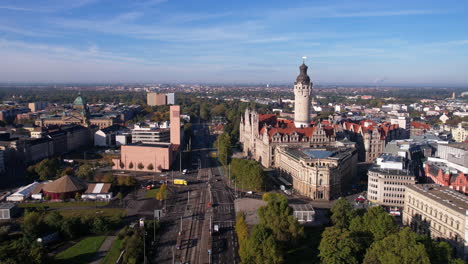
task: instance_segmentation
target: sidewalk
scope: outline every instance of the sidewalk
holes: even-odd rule
[[[105,257],[107,253],[110,249],[115,240],[116,240],[117,236],[107,236],[107,237],[97,252],[95,258],[96,260],[90,263],[93,264],[99,264]]]

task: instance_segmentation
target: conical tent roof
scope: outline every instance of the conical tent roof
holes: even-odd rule
[[[70,192],[83,191],[87,189],[87,184],[82,180],[72,176],[66,175],[44,186],[43,189],[45,192],[54,193],[63,193]]]

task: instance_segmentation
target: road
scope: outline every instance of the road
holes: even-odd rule
[[[181,176],[177,176],[187,179],[189,183],[187,186],[169,185],[169,196],[166,202],[165,216],[161,220],[162,227],[156,249],[156,263],[190,263],[194,264],[217,263],[240,263],[237,254],[237,243],[234,229],[235,221],[234,201],[233,191],[227,187],[225,177],[222,177],[217,167],[217,162],[208,155],[214,138],[209,133],[208,126],[201,124],[193,124],[195,137],[192,143],[191,164],[185,164],[184,168],[188,167],[192,170],[199,168],[197,173]],[[220,226],[219,232],[212,232],[215,224]]]

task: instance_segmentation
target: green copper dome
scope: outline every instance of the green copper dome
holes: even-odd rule
[[[82,95],[80,93],[76,98],[73,103],[73,105],[78,105],[82,106],[86,105],[86,102],[84,98],[80,96]]]

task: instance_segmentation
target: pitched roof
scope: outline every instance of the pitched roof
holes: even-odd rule
[[[86,190],[87,186],[87,184],[82,180],[72,176],[66,175],[50,183],[46,184],[43,188],[44,192],[55,193],[64,193],[69,192],[82,191]]]
[[[414,121],[410,123],[410,124],[412,128],[421,129],[425,129],[429,130],[430,128],[431,127],[427,124],[419,122]]]
[[[96,194],[109,193],[109,191],[111,187],[111,183],[91,183],[93,184],[89,184],[87,190],[84,192],[87,194]]]

